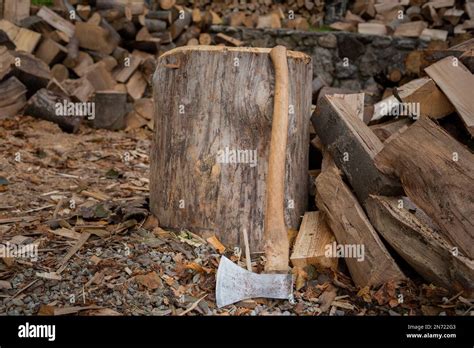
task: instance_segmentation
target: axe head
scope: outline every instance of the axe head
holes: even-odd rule
[[[219,308],[245,299],[258,298],[291,299],[293,286],[291,274],[257,274],[246,270],[236,265],[226,257],[222,256],[220,262],[217,273],[216,292],[216,301]]]

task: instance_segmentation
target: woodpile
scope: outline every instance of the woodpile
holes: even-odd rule
[[[203,0],[199,2],[201,9],[205,11],[204,17],[209,16],[212,20],[212,24],[217,24],[228,25],[236,27],[241,26],[249,28],[285,28],[301,30],[308,30],[312,27],[319,27],[323,24],[325,0],[300,0],[278,1],[263,0],[253,1],[235,1],[231,0],[219,1]]]
[[[151,93],[151,83],[156,64],[156,58],[165,52],[178,46],[193,45],[218,45],[241,46],[242,42],[224,34],[217,35],[214,40],[206,31],[209,26],[221,21],[214,11],[177,5],[176,1],[115,0],[96,0],[92,6],[76,1],[55,1],[52,7],[31,5],[29,0],[13,1],[6,0],[1,7],[4,11],[0,20],[0,90],[6,93],[0,104],[0,117],[13,116],[22,113],[56,122],[64,131],[77,131],[81,120],[74,119],[73,124],[63,117],[52,117],[59,102],[64,101],[74,104],[83,103],[94,103],[96,118],[82,116],[82,122],[87,122],[93,127],[115,130],[144,127],[153,128]],[[109,105],[113,105],[119,112],[112,112]],[[144,104],[143,99],[150,101]]]
[[[341,20],[330,24],[331,29],[350,31],[374,35],[392,35],[398,37],[418,37],[428,41],[446,41],[448,36],[468,34],[474,29],[474,2],[470,0],[465,1],[445,0],[423,0],[419,1],[397,0],[356,0],[349,8]]]
[[[399,262],[402,258],[407,264],[427,281],[456,293],[463,292],[465,296],[474,296],[474,166],[473,142],[474,98],[472,73],[454,56],[446,56],[425,69],[428,76],[411,81],[394,90],[393,94],[374,105],[372,118],[364,119],[364,103],[359,94],[328,94],[318,97],[316,109],[311,119],[316,135],[311,143],[323,156],[321,170],[315,174],[315,196],[318,212],[305,215],[291,258],[294,266],[299,269],[309,264],[321,267],[330,267],[327,257],[336,257],[330,251],[339,248],[355,284],[360,288],[406,279],[407,273]],[[351,251],[362,251],[363,255],[347,255],[349,246]],[[330,247],[331,238],[335,239],[337,247]]]

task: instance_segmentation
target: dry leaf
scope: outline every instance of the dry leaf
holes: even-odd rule
[[[139,275],[135,277],[135,280],[140,284],[144,286],[149,289],[153,290],[162,287],[162,281],[158,274],[154,271],[144,275]]]
[[[226,248],[218,239],[215,235],[214,236],[207,238],[207,242],[212,245],[214,249],[216,249],[221,255],[226,249]]]

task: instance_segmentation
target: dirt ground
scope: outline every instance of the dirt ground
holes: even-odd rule
[[[19,117],[0,121],[0,243],[20,251],[19,246],[37,245],[37,258],[19,258],[4,254],[0,263],[0,314],[17,315],[242,315],[473,315],[473,309],[469,301],[460,296],[449,294],[443,289],[419,282],[391,283],[375,289],[356,289],[347,274],[309,267],[295,275],[294,301],[248,300],[220,309],[215,306],[215,275],[221,254],[209,243],[187,231],[166,231],[158,227],[158,221],[148,212],[149,154],[152,133],[149,129],[115,132],[91,129],[85,126],[75,135],[63,133],[55,124],[27,117]],[[226,250],[225,255],[244,267],[239,251]],[[255,270],[262,270],[262,260],[254,259]]]

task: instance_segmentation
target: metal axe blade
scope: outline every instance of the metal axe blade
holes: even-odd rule
[[[226,257],[222,255],[217,273],[216,294],[216,301],[219,308],[245,299],[254,298],[263,298],[288,299],[292,298],[292,293],[293,283],[291,274],[257,274],[246,270],[236,265]]]

